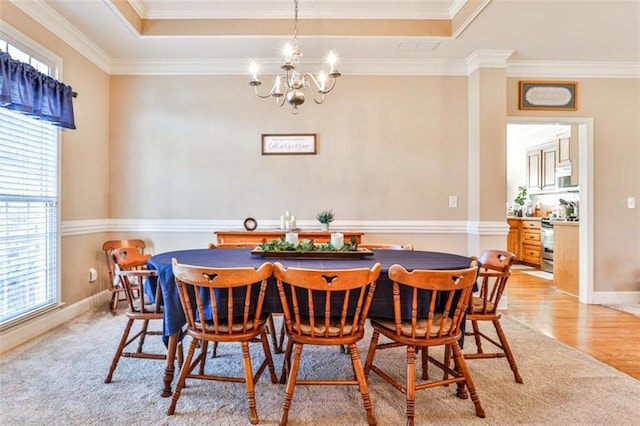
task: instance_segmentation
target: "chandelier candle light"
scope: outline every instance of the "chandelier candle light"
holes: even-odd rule
[[[257,96],[261,98],[274,97],[278,106],[282,107],[286,101],[293,106],[292,113],[297,115],[299,106],[305,102],[305,89],[311,88],[313,100],[318,104],[322,104],[326,94],[333,90],[337,78],[341,75],[336,66],[337,58],[333,52],[329,52],[327,60],[330,70],[328,75],[321,71],[316,79],[311,73],[301,73],[297,68],[303,55],[299,48],[298,37],[298,0],[294,0],[294,13],[295,17],[293,45],[287,44],[284,49],[284,63],[280,68],[286,73],[276,75],[274,83],[270,91],[264,95],[259,93],[258,88],[262,83],[258,75],[259,71],[257,63],[252,61],[250,70],[252,77],[249,85],[253,87]],[[315,95],[316,90],[319,96]]]

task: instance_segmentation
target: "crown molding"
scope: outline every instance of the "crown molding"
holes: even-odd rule
[[[509,63],[507,70],[507,77],[548,78],[640,78],[640,63],[636,62],[560,62],[538,61],[514,61]]]
[[[111,57],[99,47],[90,40],[74,26],[61,16],[42,0],[10,0],[13,4],[63,41],[68,44],[105,72],[109,73]]]
[[[171,9],[159,7],[151,8],[145,7],[145,2],[141,0],[128,0],[129,4],[142,19],[242,19],[253,18],[257,15],[270,19],[291,18],[293,14],[292,3],[279,0],[219,0],[208,5],[199,4],[195,7],[191,7],[187,4]],[[306,0],[299,10],[300,17],[306,19],[327,19],[331,18],[350,19],[390,19],[389,12],[384,7],[387,2],[372,0]],[[427,4],[422,0],[394,0],[392,19],[432,19],[451,20],[469,0],[454,0],[451,4],[440,7],[438,3]],[[340,17],[335,16],[335,10],[340,10]]]
[[[467,57],[466,61],[467,67],[467,75],[471,74],[480,68],[507,68],[508,64],[507,61],[514,51],[512,50],[477,50]]]
[[[452,39],[457,39],[466,29],[486,7],[492,0],[483,0],[481,4],[477,6],[473,13],[460,25],[452,35]],[[467,2],[467,0],[457,0],[452,4],[452,8],[450,10],[450,16],[455,17],[465,5]]]
[[[223,60],[213,59],[193,60],[161,59],[159,60],[137,60],[133,61],[123,60],[114,60],[110,67],[112,75],[248,75],[249,66],[247,60]],[[444,75],[467,76],[467,63],[463,60],[390,60],[385,59],[375,60],[348,60],[341,60],[340,67],[343,75],[389,75],[440,76]],[[262,61],[260,66],[266,69],[278,69],[282,62],[274,61]],[[315,60],[311,59],[305,61],[305,66],[309,68],[322,67],[322,59]]]

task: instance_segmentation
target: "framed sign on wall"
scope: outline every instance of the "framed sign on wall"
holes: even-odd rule
[[[317,153],[316,134],[262,134],[262,155],[313,155]]]
[[[524,110],[554,110],[577,111],[577,82],[565,81],[520,81],[519,92],[519,109]]]

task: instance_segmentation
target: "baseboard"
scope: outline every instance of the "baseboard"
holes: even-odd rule
[[[640,303],[640,291],[611,292],[604,291],[598,292],[597,290],[594,294],[593,303],[596,304],[623,304]]]
[[[106,290],[102,292],[89,297],[74,304],[56,310],[43,315],[9,330],[0,336],[0,353],[7,351],[61,325],[86,312],[98,306],[106,304],[110,301],[111,293]]]

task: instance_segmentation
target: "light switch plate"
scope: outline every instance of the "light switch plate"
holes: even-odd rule
[[[636,201],[635,197],[628,197],[627,200],[627,207],[630,209],[634,209],[636,206]]]
[[[450,195],[449,198],[449,208],[457,208],[458,200],[456,195]]]

